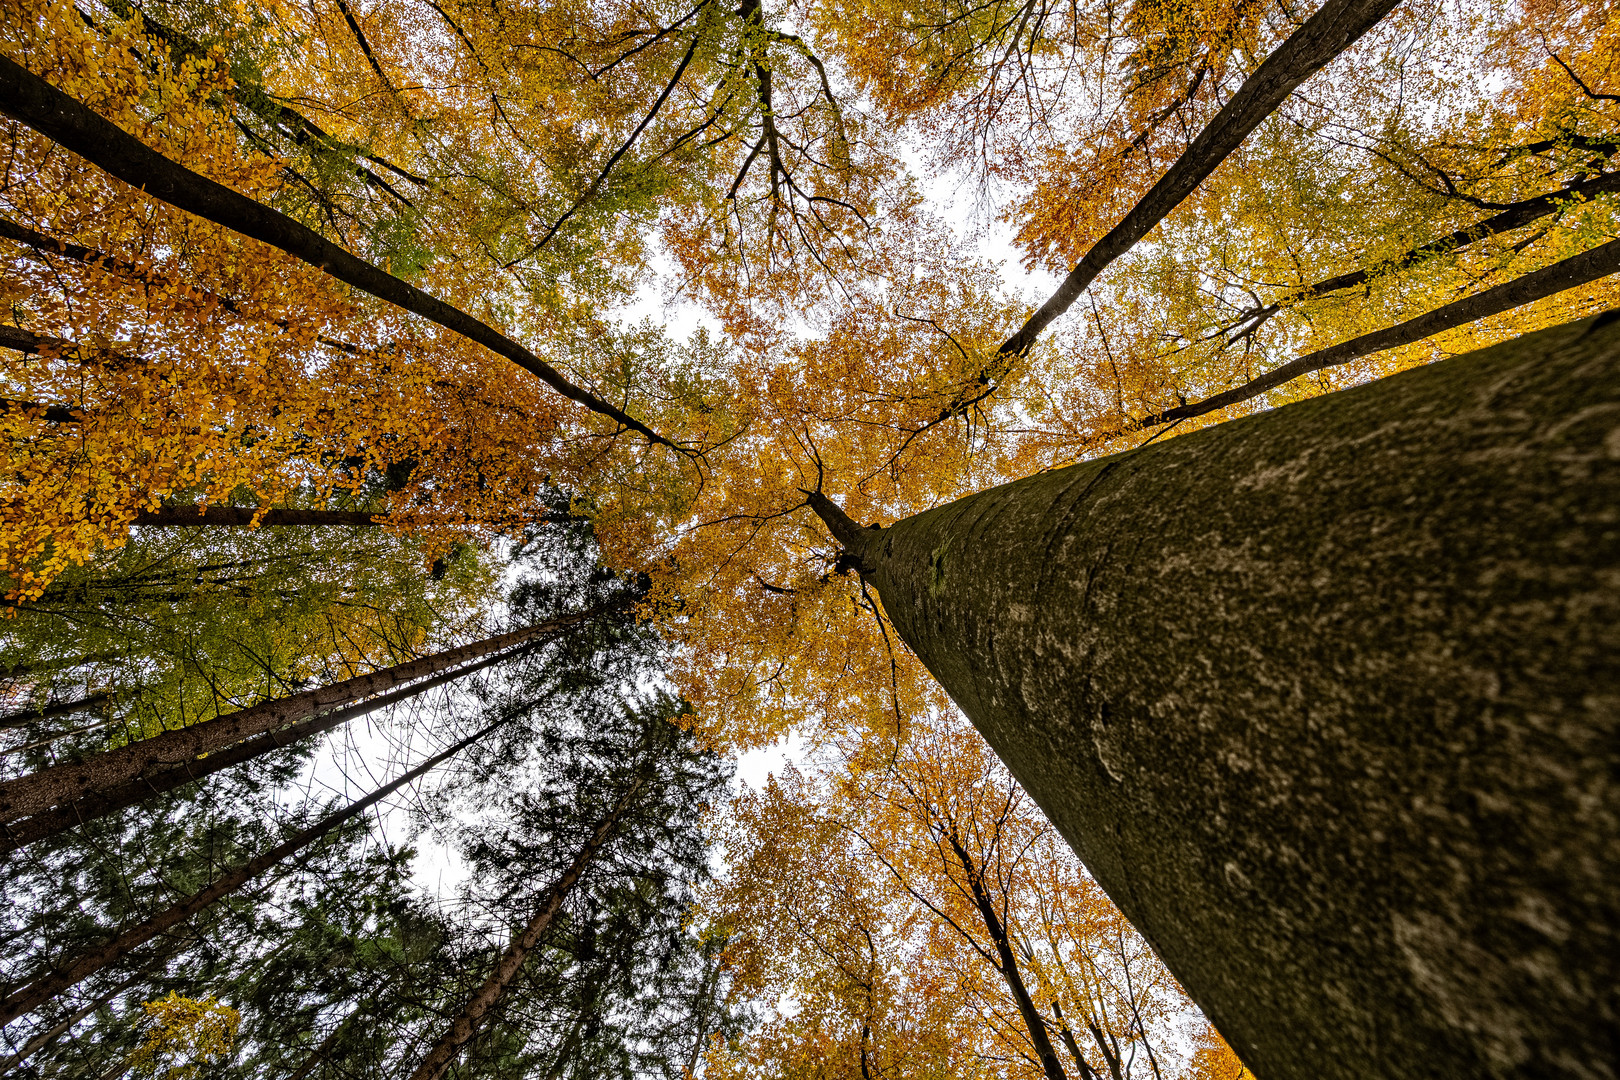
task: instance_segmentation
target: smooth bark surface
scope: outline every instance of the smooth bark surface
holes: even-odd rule
[[[1614,1077],[1620,1056],[1620,538],[1620,314],[1609,314],[1134,451],[1006,484],[877,530],[860,528],[821,495],[811,502],[876,587],[894,624],[1261,1080],[1386,1077]]]
[[[385,511],[349,511],[276,507],[261,511],[256,507],[222,506],[166,506],[137,512],[133,523],[138,526],[168,528],[205,527],[247,527],[253,525],[255,514],[259,514],[259,527],[286,526],[332,526],[356,528],[376,527],[379,519],[388,516]]]
[[[1298,377],[1404,345],[1519,307],[1573,288],[1580,287],[1620,271],[1620,240],[1614,240],[1510,281],[1430,311],[1418,317],[1299,357],[1235,388],[1199,401],[1145,417],[1130,426],[1138,430],[1203,415],[1256,397]]]

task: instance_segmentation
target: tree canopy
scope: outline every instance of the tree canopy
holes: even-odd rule
[[[834,497],[849,528],[891,521],[1007,481],[1271,409],[1614,307],[1620,300],[1620,18],[1593,0],[1325,0],[986,0],[257,0],[10,0],[0,12],[0,394],[5,782],[360,678],[395,676],[444,705],[418,725],[442,752],[487,712],[506,724],[471,748],[426,826],[446,833],[479,880],[450,915],[414,892],[400,852],[348,823],[317,845],[332,870],[302,892],[282,883],[235,972],[198,958],[229,904],[38,1016],[10,1052],[54,1029],[102,1031],[117,986],[138,982],[151,1018],[106,1041],[99,1069],[134,1053],[151,1076],[230,1067],[328,1075],[430,1056],[466,997],[495,994],[446,1057],[464,1076],[637,1072],[795,1075],[1236,1076],[1239,1066],[1163,970],[958,717],[813,504]],[[94,821],[66,798],[30,809],[29,906],[14,927],[20,981],[284,840],[289,786],[344,737],[336,709],[382,708],[382,683],[238,736],[229,774],[184,776],[212,746],[120,778],[153,789],[142,818],[108,780]],[[634,728],[693,770],[623,821],[602,777],[636,755],[592,745]],[[756,750],[794,736],[805,761],[710,820],[712,754]],[[351,958],[294,1005],[275,1005],[275,950]],[[617,873],[558,885],[611,818]],[[685,1010],[632,1025],[633,1002],[656,986]],[[150,838],[151,867],[138,873],[105,853]],[[477,806],[502,781],[520,793],[497,822]],[[706,884],[706,835],[719,835],[726,873]],[[666,811],[690,828],[671,848],[652,820]],[[506,950],[550,906],[526,951]]]

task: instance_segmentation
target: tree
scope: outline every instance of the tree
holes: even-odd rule
[[[1502,8],[1330,0],[1314,12],[1274,3],[890,4],[745,5],[468,3],[237,12],[207,0],[77,6],[30,0],[3,23],[8,152],[5,237],[15,285],[5,328],[6,502],[0,553],[14,602],[40,600],[64,571],[126,541],[132,523],[167,504],[379,512],[436,551],[538,516],[559,488],[594,522],[608,564],[650,572],[679,687],[710,733],[747,746],[799,725],[827,738],[904,739],[908,717],[944,710],[944,694],[898,642],[919,633],[904,590],[843,577],[876,541],[850,520],[892,520],[1119,446],[1172,435],[1598,311],[1615,303],[1616,22],[1602,5],[1540,0]],[[934,173],[1001,199],[1029,261],[1069,276],[1041,307],[1027,303],[929,211],[907,151],[924,140],[966,164]],[[712,315],[714,327],[677,344],[655,328],[615,323],[640,282],[655,279]],[[1198,995],[1260,1017],[1253,984],[1171,958]],[[976,629],[1017,638],[1018,609],[985,610]],[[1020,662],[1085,645],[1074,637],[1028,644]],[[1354,1059],[1321,1044],[1304,1072]],[[1230,654],[1273,648],[1257,627]],[[1448,1025],[1448,1002],[1410,1010]],[[1388,1069],[1421,1069],[1420,1054],[1401,1053]],[[1461,1056],[1499,1053],[1483,1034]]]
[[[1601,415],[1618,346],[1612,318],[1560,328],[1333,396],[991,490],[879,530],[857,527],[822,495],[815,505],[884,600],[884,611],[1248,1063],[1261,1071],[1352,1075],[1368,1054],[1424,1057],[1432,1074],[1559,1068],[1564,1054],[1600,1055],[1602,1004],[1560,973],[1613,969],[1612,899],[1598,884],[1612,832],[1577,807],[1612,762],[1613,718],[1603,708],[1613,627],[1601,578],[1616,555],[1605,519],[1616,476],[1603,447],[1608,425],[1573,418]],[[1510,911],[1529,902],[1558,920],[1522,931]],[[1534,972],[1512,958],[1546,956]],[[1435,872],[1434,851],[1445,850],[1448,872]]]
[[[796,1010],[774,1009],[770,1023],[735,1047],[711,1055],[720,1074],[795,1075],[818,1066],[835,1075],[882,1076],[893,1072],[1024,1077],[1188,1076],[1194,1064],[1175,1049],[1174,1018],[1188,1006],[1182,991],[1082,869],[981,739],[961,718],[920,717],[904,746],[857,761],[837,789],[820,791],[815,781],[793,772],[738,803],[727,837],[729,876],[711,891],[710,918],[735,928],[734,963],[764,1001],[791,1000]]]
[[[53,971],[38,973],[0,1002],[0,1020],[7,1023],[67,990],[221,899],[241,889],[393,793],[490,733],[497,724],[485,727],[425,761],[370,794],[318,820],[267,851],[223,873],[203,889],[179,901]]]
[[[418,1078],[440,1077],[460,1058],[464,1069],[482,1070],[504,1056],[554,1077],[680,1075],[694,1021],[723,1032],[729,1023],[712,976],[700,969],[701,947],[683,925],[693,886],[708,874],[700,823],[707,804],[720,793],[726,774],[719,760],[678,724],[678,703],[662,696],[637,701],[624,682],[593,678],[573,684],[580,697],[570,712],[558,715],[537,681],[518,679],[491,712],[530,731],[538,762],[521,753],[499,755],[479,789],[500,789],[513,774],[531,776],[501,816],[463,830],[462,844],[481,890],[477,905],[510,942],[465,973],[476,976],[414,1073]],[[616,651],[623,663],[644,665],[657,656],[653,636],[625,619]],[[556,601],[547,587],[518,593],[519,609],[536,614]],[[695,978],[709,986],[701,994],[684,984]]]

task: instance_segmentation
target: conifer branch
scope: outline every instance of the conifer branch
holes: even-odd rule
[[[233,893],[367,809],[508,722],[505,718],[486,726],[425,761],[376,791],[298,832],[279,845],[222,875],[208,886],[66,964],[40,974],[0,1002],[0,1026],[39,1007],[162,933],[180,924],[222,898]]]

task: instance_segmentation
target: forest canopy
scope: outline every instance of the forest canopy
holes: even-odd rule
[[[8,894],[3,1053],[30,1075],[458,1075],[1237,1077],[1243,1068],[916,659],[812,502],[829,495],[855,525],[891,522],[997,484],[1273,409],[1612,308],[1620,301],[1620,17],[1596,0],[1080,0],[741,0],[9,0],[0,8],[1,495],[0,723]],[[788,744],[797,759],[753,787],[727,779],[735,755]],[[437,893],[413,875],[420,846],[461,875]]]

